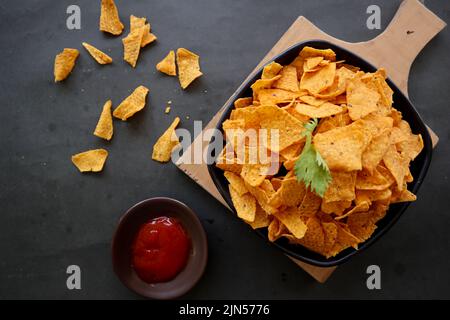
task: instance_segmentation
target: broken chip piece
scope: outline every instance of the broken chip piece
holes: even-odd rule
[[[100,27],[100,31],[107,32],[114,35],[120,35],[125,27],[120,20],[117,8],[113,0],[102,0],[101,3]]]
[[[95,150],[90,150],[80,153],[73,155],[71,159],[74,165],[78,168],[80,172],[98,172],[102,170],[105,162],[108,156],[107,150],[103,149],[93,149]]]
[[[200,70],[199,60],[199,56],[192,52],[184,48],[178,48],[176,55],[178,70],[180,84],[182,89],[186,89],[195,79],[199,77],[204,74]]]
[[[113,133],[113,124],[111,112],[112,105],[112,101],[108,100],[104,105],[99,119],[95,129],[94,131],[94,135],[109,141],[112,137]]]
[[[149,89],[141,85],[134,90],[132,94],[125,98],[113,112],[113,116],[122,120],[125,121],[136,113],[144,108],[146,103],[146,97],[149,91]]]
[[[73,69],[75,65],[76,60],[79,55],[79,51],[76,49],[68,48],[64,48],[64,50],[55,57],[54,68],[54,76],[55,82],[61,81],[67,78]]]
[[[153,146],[152,159],[161,162],[167,162],[170,160],[172,152],[175,147],[179,145],[179,141],[176,135],[175,130],[181,120],[177,116],[169,127],[157,141]]]
[[[85,42],[82,43],[83,46],[98,63],[103,65],[112,63],[112,58],[100,50],[89,44]]]
[[[171,50],[164,59],[159,62],[156,66],[157,70],[166,74],[170,76],[176,76],[175,51]]]

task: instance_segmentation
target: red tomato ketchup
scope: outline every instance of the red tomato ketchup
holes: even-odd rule
[[[132,264],[136,272],[141,279],[148,283],[156,283],[169,281],[176,277],[177,274],[183,270],[187,262],[190,250],[190,241],[187,234],[181,225],[176,219],[167,217],[158,217],[141,226],[141,227],[135,239],[132,249]]]

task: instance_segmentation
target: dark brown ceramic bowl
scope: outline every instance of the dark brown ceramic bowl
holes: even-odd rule
[[[131,207],[121,218],[113,237],[112,244],[112,261],[114,271],[124,285],[133,291],[145,297],[157,299],[172,299],[181,296],[190,290],[200,279],[205,269],[208,255],[207,240],[205,232],[201,223],[195,213],[187,206],[181,202],[170,198],[159,197],[145,200]],[[165,216],[172,217],[178,220],[189,235],[191,242],[191,250],[186,267],[173,280],[163,283],[149,284],[141,280],[133,269],[131,261],[131,250],[133,242],[139,229],[142,225],[150,220],[160,216]]]

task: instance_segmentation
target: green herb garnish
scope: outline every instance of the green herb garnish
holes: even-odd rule
[[[302,136],[306,138],[305,146],[298,160],[296,161],[294,169],[298,181],[303,181],[306,187],[310,187],[310,190],[314,192],[322,198],[327,189],[328,185],[332,179],[330,171],[325,161],[317,151],[312,143],[312,134],[318,123],[318,119],[314,118],[304,125],[305,129],[302,133]]]

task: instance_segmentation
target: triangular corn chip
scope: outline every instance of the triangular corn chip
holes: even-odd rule
[[[166,74],[170,76],[176,76],[175,54],[175,53],[172,49],[164,59],[159,62],[156,66],[157,70]]]
[[[152,159],[161,162],[167,162],[170,160],[173,149],[178,146],[179,142],[178,138],[176,135],[175,130],[181,119],[177,116],[169,127],[157,141],[153,147]]]
[[[113,132],[113,124],[111,112],[112,102],[113,101],[109,100],[104,104],[101,114],[94,132],[94,135],[98,137],[102,138],[106,140],[110,140],[112,138]]]
[[[112,63],[112,58],[100,50],[89,44],[85,42],[81,43],[84,47],[90,54],[98,63],[103,65]]]
[[[141,110],[145,107],[146,99],[149,89],[141,85],[133,91],[133,93],[120,103],[118,107],[113,111],[113,116],[122,120],[125,121],[132,116],[137,112]]]
[[[64,48],[63,52],[59,53],[55,58],[54,67],[54,74],[55,82],[61,81],[67,78],[73,69],[75,65],[76,60],[80,52],[76,49],[68,48]]]
[[[113,0],[102,0],[101,3],[100,27],[100,31],[108,32],[114,35],[119,35],[123,32],[124,26],[120,20],[117,8]]]
[[[94,172],[98,172],[102,170],[108,154],[107,150],[103,149],[94,149],[96,150],[91,150],[77,154],[72,156],[72,161],[74,165],[78,168],[80,172],[87,172],[91,171]]]
[[[179,79],[182,89],[186,89],[195,79],[199,77],[203,74],[200,70],[199,61],[199,56],[188,50],[184,48],[179,48],[176,53],[177,57],[177,61],[178,69]]]

